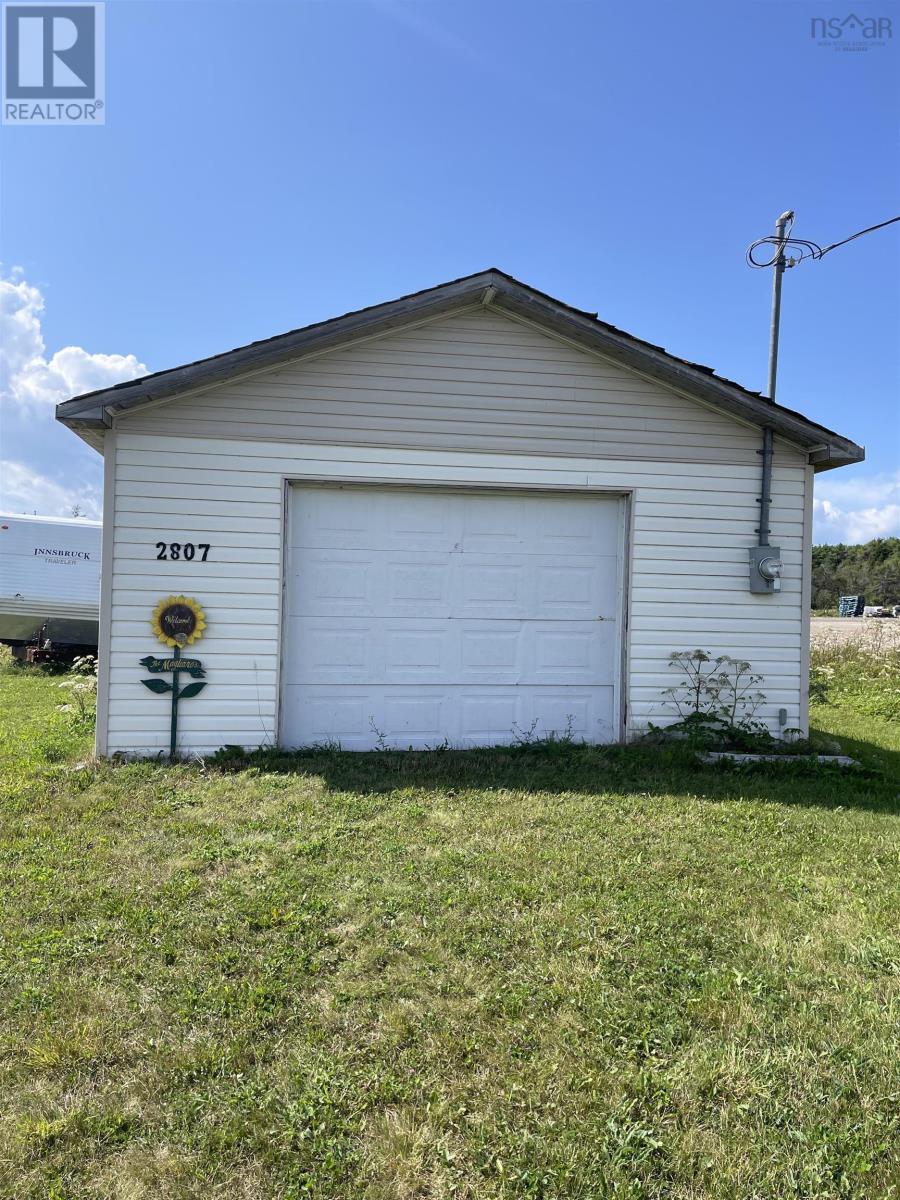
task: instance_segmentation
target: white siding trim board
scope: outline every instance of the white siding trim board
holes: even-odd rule
[[[804,505],[804,523],[802,545],[802,557],[801,576],[802,584],[800,608],[801,621],[800,678],[800,707],[798,727],[805,736],[809,731],[809,680],[811,649],[811,593],[812,571],[812,536],[813,513],[814,467],[810,465],[806,469]]]
[[[103,439],[103,521],[101,539],[101,576],[98,642],[97,700],[95,732],[95,754],[105,755],[107,751],[110,704],[110,680],[115,546],[115,510],[117,455],[116,434],[109,429]]]
[[[275,742],[279,745],[283,745],[283,730],[284,712],[283,697],[285,660],[285,630],[286,596],[290,563],[290,512],[291,480],[283,474],[280,478],[280,487],[282,511],[281,520],[280,553],[280,579],[277,591],[278,621],[278,648],[274,666],[275,670],[275,695],[277,706],[273,729]]]

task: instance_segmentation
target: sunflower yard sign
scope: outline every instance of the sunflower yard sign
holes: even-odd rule
[[[194,598],[178,595],[161,599],[152,612],[151,629],[159,641],[172,648],[172,657],[160,658],[149,655],[139,661],[152,676],[172,671],[172,684],[161,678],[142,679],[142,684],[156,694],[171,693],[170,757],[174,759],[176,754],[178,705],[180,700],[196,697],[205,687],[204,670],[199,659],[181,657],[181,649],[201,638],[207,626],[204,610]],[[179,688],[179,675],[183,672],[189,674],[196,681]]]
[[[151,626],[154,633],[160,641],[171,647],[183,647],[201,638],[206,626],[204,611],[195,599],[179,595],[160,600],[153,611]]]

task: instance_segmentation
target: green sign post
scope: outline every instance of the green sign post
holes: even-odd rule
[[[152,676],[172,671],[172,683],[160,678],[141,679],[142,685],[156,694],[171,693],[170,759],[174,761],[176,755],[178,702],[198,695],[206,687],[205,674],[200,659],[181,657],[182,648],[201,637],[206,625],[205,614],[196,600],[179,595],[159,602],[154,610],[151,625],[158,639],[173,648],[171,658],[160,658],[149,655],[139,661]],[[195,682],[179,687],[179,677],[182,672],[189,674]]]

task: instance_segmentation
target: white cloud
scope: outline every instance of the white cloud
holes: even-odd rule
[[[3,511],[14,514],[25,513],[52,516],[72,516],[74,507],[78,505],[79,515],[92,519],[99,519],[102,514],[102,497],[98,486],[88,482],[72,485],[53,480],[35,471],[22,462],[3,460],[0,464],[0,507]]]
[[[0,278],[0,397],[32,411],[51,413],[55,404],[79,394],[146,374],[149,369],[133,355],[90,353],[81,347],[71,346],[59,349],[47,360],[41,326],[44,299],[39,289],[27,283],[20,268],[14,268],[8,278]]]
[[[814,542],[819,543],[839,543],[857,544],[879,537],[900,536],[900,470],[892,474],[865,476],[855,478],[830,480],[828,476],[816,481],[816,495],[814,501]]]
[[[47,357],[41,323],[45,300],[39,288],[27,282],[20,267],[5,275],[0,272],[0,399],[3,409],[2,431],[4,460],[0,465],[0,505],[8,512],[70,517],[76,504],[84,517],[101,517],[102,489],[99,457],[54,420],[54,405],[75,395],[146,374],[148,368],[133,355],[91,353],[78,346],[66,346]]]

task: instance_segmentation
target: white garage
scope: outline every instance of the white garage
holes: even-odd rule
[[[585,741],[612,741],[619,736],[624,501],[618,496],[545,492],[293,486],[290,495],[281,742],[289,747],[334,741],[349,749],[371,748],[380,738],[405,747],[491,745],[539,732],[570,732]]]
[[[747,661],[763,679],[757,717],[774,733],[807,725],[812,476],[864,457],[856,443],[795,412],[493,269],[68,401],[57,416],[105,457],[97,752],[158,755],[170,748],[177,630],[194,629],[182,648],[195,672],[177,712],[177,752],[204,756],[224,745],[295,747],[338,742],[347,749],[500,743],[567,732],[592,742],[616,741],[672,720],[670,654],[699,647]]]

